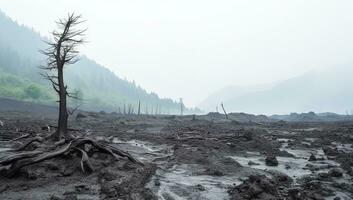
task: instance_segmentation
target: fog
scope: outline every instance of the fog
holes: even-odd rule
[[[88,0],[33,0],[29,1],[17,0],[0,0],[0,7],[7,15],[21,23],[29,26],[43,35],[48,35],[50,30],[54,29],[54,21],[70,12],[80,13],[87,21],[87,38],[89,42],[82,49],[83,53],[112,70],[119,76],[136,82],[149,91],[153,91],[163,97],[177,98],[182,97],[187,106],[197,106],[210,94],[227,86],[236,85],[240,86],[257,85],[285,80],[304,74],[309,71],[351,63],[353,52],[353,13],[353,1],[304,0],[288,1],[275,0],[241,1],[226,0],[220,1],[198,0],[191,1],[181,0],[176,1],[156,0],[142,1]]]

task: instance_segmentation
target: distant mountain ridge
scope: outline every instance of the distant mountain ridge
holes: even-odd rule
[[[313,71],[298,77],[279,82],[271,87],[263,90],[252,90],[251,88],[245,93],[232,95],[234,96],[223,101],[228,112],[241,112],[261,114],[283,114],[295,112],[304,113],[312,111],[318,113],[327,112],[344,113],[353,111],[353,80],[352,76],[353,72],[353,65],[348,64],[346,65],[339,65],[326,69]],[[222,91],[230,94],[236,93],[236,91],[229,90],[227,91]],[[211,95],[211,97],[218,94]],[[202,105],[200,108],[204,108]]]
[[[154,93],[149,93],[133,82],[126,81],[118,77],[111,71],[88,58],[83,56],[78,63],[65,69],[65,77],[67,85],[71,91],[78,90],[82,92],[85,100],[83,106],[85,110],[102,110],[111,111],[120,109],[122,113],[122,107],[130,105],[134,107],[136,112],[138,101],[141,100],[141,112],[180,113],[180,104],[172,99],[160,98]],[[2,78],[1,73],[14,76],[18,79],[24,79],[35,86],[41,89],[41,94],[45,93],[44,97],[39,98],[38,101],[44,101],[48,100],[54,103],[55,95],[49,85],[39,74],[40,70],[38,67],[46,59],[38,51],[47,47],[40,34],[29,28],[18,24],[8,17],[0,10],[0,83],[2,79],[4,84],[3,89],[14,86],[8,78]],[[0,89],[0,96],[19,98],[25,96],[25,92],[21,90],[23,86],[13,87],[20,94],[8,94]],[[52,99],[48,98],[48,94],[52,95]],[[45,86],[46,92],[41,88]],[[186,108],[186,112],[191,111]]]

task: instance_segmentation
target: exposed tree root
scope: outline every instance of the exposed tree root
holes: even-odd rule
[[[65,140],[61,140],[58,142],[54,143],[46,141],[48,143],[42,143],[40,147],[34,151],[26,151],[15,153],[11,155],[0,158],[0,170],[5,171],[5,175],[10,177],[14,176],[18,173],[21,168],[41,162],[47,160],[57,157],[66,155],[75,152],[79,151],[81,155],[81,168],[84,173],[90,173],[94,171],[93,165],[91,163],[88,155],[85,148],[91,148],[90,150],[94,149],[99,152],[108,154],[112,156],[117,160],[121,158],[121,157],[126,158],[132,162],[138,164],[143,165],[143,163],[139,161],[132,156],[128,153],[118,149],[106,143],[101,143],[93,139],[85,137],[79,137],[81,138],[76,138],[69,141]],[[43,138],[37,137],[27,142],[16,150],[23,150],[31,143],[35,141],[43,142]],[[89,144],[89,147],[85,146]]]
[[[23,135],[14,139],[10,140],[10,142],[19,140],[25,138],[29,137],[30,135],[31,134],[27,134]]]
[[[7,165],[17,161],[18,160],[28,158],[30,158],[44,152],[40,151],[29,151],[27,152],[23,152],[8,156],[2,157],[0,160],[0,165]]]
[[[19,147],[13,150],[9,150],[12,151],[22,151],[28,146],[34,142],[40,142],[44,141],[44,138],[38,136],[36,137],[35,137],[25,143]]]
[[[118,154],[119,156],[127,158],[132,162],[139,164],[143,166],[144,164],[140,161],[136,159],[127,152],[120,150],[115,147],[112,146],[108,144],[108,146],[112,149],[113,153]]]

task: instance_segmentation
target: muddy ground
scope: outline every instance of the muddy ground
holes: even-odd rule
[[[79,116],[71,118],[70,127],[78,134],[84,133],[99,140],[112,142],[119,148],[129,152],[146,165],[140,166],[123,159],[117,161],[105,155],[96,155],[93,162],[95,171],[91,174],[82,173],[78,161],[69,157],[55,159],[24,168],[20,174],[13,178],[0,177],[0,199],[115,199],[163,199],[167,200],[188,199],[303,199],[353,199],[353,147],[353,121],[331,122],[290,122],[271,120],[264,116],[252,117],[250,121],[245,116],[230,116],[232,119],[225,119],[224,115],[212,114],[201,116],[123,116],[115,114],[82,112]],[[0,157],[10,153],[5,151],[17,144],[8,141],[25,133],[35,134],[54,131],[54,127],[47,129],[48,125],[55,125],[55,118],[16,112],[2,111],[0,115]]]

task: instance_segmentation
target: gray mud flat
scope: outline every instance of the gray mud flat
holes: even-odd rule
[[[125,159],[106,164],[108,158],[96,157],[97,164],[93,173],[89,175],[81,173],[75,163],[68,165],[68,161],[62,158],[26,168],[15,178],[0,178],[0,199],[140,199],[184,200],[251,199],[353,199],[353,147],[353,122],[341,122],[309,123],[293,122],[289,123],[270,120],[256,122],[227,120],[221,115],[196,116],[196,120],[191,116],[124,116],[112,114],[92,113],[83,113],[86,117],[71,120],[70,124],[73,128],[86,133],[90,136],[100,140],[113,142],[117,148],[125,150],[144,163],[144,168],[129,164]],[[0,132],[7,140],[0,141],[0,157],[5,155],[10,146],[8,140],[28,132],[41,132],[43,126],[54,124],[56,120],[24,116],[17,113],[3,112],[0,119],[5,125],[0,128]],[[275,157],[279,165],[270,166],[265,162],[268,156]],[[51,162],[60,163],[56,168],[52,166]]]

